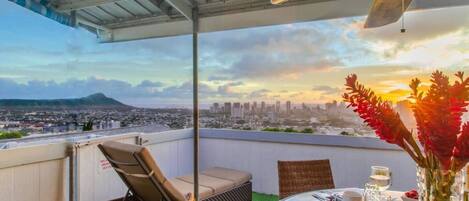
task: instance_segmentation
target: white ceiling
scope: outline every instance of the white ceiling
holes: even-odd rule
[[[291,0],[281,5],[271,5],[269,0],[198,0],[194,3],[187,0],[50,0],[49,6],[59,12],[70,14],[74,10],[80,24],[97,33],[102,42],[113,42],[181,35],[192,33],[192,6],[197,3],[199,10],[199,32],[210,32],[290,23],[366,15],[373,0]],[[469,5],[469,0],[414,0],[410,9],[414,10],[447,7],[452,6]]]

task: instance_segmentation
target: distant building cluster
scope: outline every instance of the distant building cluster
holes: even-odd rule
[[[202,116],[201,123],[203,127],[216,128],[226,128],[250,130],[262,130],[270,128],[286,129],[315,131],[313,133],[328,134],[337,134],[364,135],[370,133],[369,129],[355,113],[346,107],[345,103],[334,101],[323,104],[309,104],[303,103],[299,104],[295,104],[290,101],[281,102],[281,101],[268,102],[264,101],[254,101],[252,102],[235,102],[213,103],[210,107],[207,114]]]
[[[200,126],[207,128],[221,128],[251,130],[262,130],[304,131],[315,134],[340,135],[352,135],[356,136],[373,135],[372,131],[368,128],[358,116],[342,102],[333,101],[322,104],[293,103],[292,101],[270,101],[254,101],[250,102],[233,102],[213,103],[208,110],[202,109],[200,113]],[[20,131],[30,134],[75,133],[75,132],[105,130],[130,127],[154,125],[161,125],[175,129],[188,128],[192,127],[192,111],[188,109],[153,109],[135,108],[130,110],[120,110],[116,109],[106,110],[41,110],[37,111],[5,110],[0,109],[0,131]],[[401,116],[406,125],[411,129],[415,127],[415,124],[409,102],[402,101],[393,106]]]
[[[213,103],[209,110],[213,114],[221,114],[226,116],[224,117],[239,118],[244,118],[249,116],[258,115],[267,115],[273,117],[281,113],[290,114],[292,113],[292,109],[297,109],[292,107],[291,101],[286,101],[284,108],[281,106],[281,102],[277,101],[273,104],[268,104],[264,101],[261,101],[259,105],[257,101],[251,102],[243,102],[245,103],[237,102],[226,102],[222,105],[218,103]]]
[[[129,127],[153,125],[162,125],[175,129],[186,128],[192,126],[191,117],[191,111],[184,109],[134,109],[130,110],[51,110],[29,111],[13,110],[15,111],[0,110],[0,131],[20,131],[30,134],[74,133],[79,132],[115,129],[123,127]]]
[[[265,101],[255,102],[237,102],[213,103],[209,109],[207,114],[202,116],[201,123],[203,127],[216,128],[226,128],[250,130],[273,130],[277,129],[296,130],[300,131],[306,129],[315,133],[321,134],[338,135],[351,135],[355,136],[374,135],[371,129],[365,125],[362,119],[342,102],[333,101],[322,104],[309,104],[303,103],[299,104],[295,104],[290,101],[281,102],[277,101],[268,103]],[[399,113],[406,126],[410,129],[415,128],[416,124],[412,114],[410,103],[406,101],[401,101],[394,104],[388,101]]]

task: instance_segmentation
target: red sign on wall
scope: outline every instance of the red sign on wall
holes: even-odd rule
[[[103,171],[109,169],[113,168],[112,167],[108,160],[104,159],[103,159],[99,161],[100,167],[101,170]]]

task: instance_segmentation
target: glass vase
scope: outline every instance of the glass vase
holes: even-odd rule
[[[419,201],[463,201],[465,188],[464,184],[465,180],[465,169],[460,171],[456,172],[449,170],[433,169],[423,168],[417,167],[417,185],[419,193]]]

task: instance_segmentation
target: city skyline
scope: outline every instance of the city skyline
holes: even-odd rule
[[[355,72],[364,83],[388,99],[396,101],[406,97],[409,91],[407,85],[412,77],[422,77],[426,82],[431,71],[438,69],[448,72],[468,69],[469,51],[466,47],[469,43],[469,17],[466,13],[467,7],[411,12],[406,15],[408,33],[399,35],[399,24],[376,29],[361,29],[365,17],[358,17],[221,32],[200,34],[201,104],[206,107],[214,101],[246,102],[259,99],[285,102],[289,100],[299,103],[318,104],[340,99],[345,76]],[[99,44],[95,36],[85,30],[69,28],[26,10],[9,2],[0,2],[0,26],[11,28],[0,30],[0,98],[24,98],[35,99],[76,98],[99,92],[133,106],[144,107],[190,107],[192,95],[191,76],[191,36],[184,36],[111,44]]]

